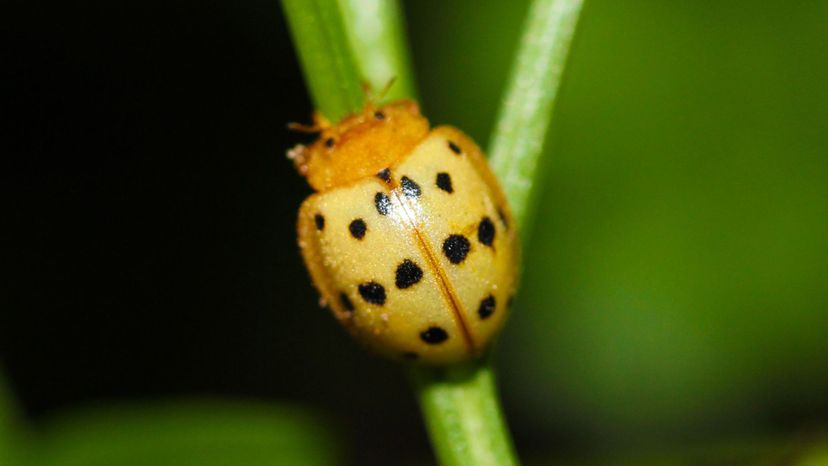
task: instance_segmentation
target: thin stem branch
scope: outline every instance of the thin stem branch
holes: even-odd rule
[[[416,98],[416,87],[407,45],[403,12],[398,0],[339,0],[351,49],[356,52],[355,57],[361,73],[375,92],[382,91],[393,78],[393,84],[384,97],[389,101],[405,98]]]
[[[508,429],[500,407],[494,372],[487,360],[448,368],[411,368],[410,376],[416,391],[436,455],[441,465],[505,466],[519,464],[513,447]]]
[[[490,163],[502,183],[523,239],[531,226],[528,221],[531,217],[533,199],[541,174],[539,162],[570,45],[583,0],[534,0],[530,9],[493,136]],[[438,369],[413,369],[412,376],[437,455],[442,465],[512,465],[518,462],[498,403],[499,399],[491,366],[488,362],[475,365]]]
[[[539,163],[561,81],[569,50],[583,1],[579,0],[534,0],[531,5],[505,95],[498,116],[490,149],[490,165],[501,182],[524,240],[531,227],[529,222],[533,217],[535,198],[542,176]]]

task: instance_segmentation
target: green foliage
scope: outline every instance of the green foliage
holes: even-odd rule
[[[263,404],[204,401],[182,401],[169,403],[100,408],[75,413],[49,425],[34,456],[34,464],[42,466],[188,466],[235,465],[258,466],[295,465],[299,466],[336,465],[340,460],[331,436],[319,419],[297,409]]]
[[[828,466],[828,441],[824,441],[824,442],[814,446],[799,457],[795,464],[798,466]]]
[[[0,466],[146,466],[201,466],[222,465],[269,466],[273,465],[324,466],[341,464],[342,455],[327,425],[322,419],[296,407],[260,403],[211,400],[184,400],[79,409],[48,421],[36,431],[31,431],[17,419],[14,403],[6,391],[0,373]]]
[[[21,464],[25,450],[27,439],[17,416],[16,407],[5,383],[4,375],[0,372],[0,465],[14,465]]]
[[[521,292],[496,354],[506,402],[520,417],[531,438],[560,438],[561,431],[599,447],[632,448],[630,442],[663,443],[769,429],[768,413],[792,412],[821,420],[828,388],[828,318],[824,279],[828,262],[828,168],[826,163],[828,98],[824,84],[828,79],[824,27],[828,12],[824,4],[760,4],[753,2],[674,3],[586,1],[542,159],[548,160],[526,251]],[[432,120],[452,123],[484,142],[500,95],[528,1],[515,2],[413,2],[409,9],[416,64],[430,63],[417,69],[425,105]]]
[[[735,425],[757,430],[767,410],[798,406],[806,412],[828,393],[826,366],[828,318],[824,279],[828,257],[828,176],[824,117],[828,99],[821,84],[828,75],[828,59],[809,53],[806,44],[818,44],[826,14],[804,5],[793,13],[784,6],[766,6],[743,18],[743,8],[664,5],[658,8],[627,2],[588,4],[568,72],[570,79],[559,102],[556,143],[526,266],[522,295],[503,342],[511,396],[532,407],[531,417],[549,428],[586,429],[605,441],[629,442],[630,436],[656,441],[699,434],[713,435]]]

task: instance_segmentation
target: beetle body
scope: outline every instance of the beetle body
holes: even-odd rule
[[[435,365],[464,361],[481,355],[503,326],[516,285],[517,237],[505,198],[477,145],[460,131],[444,125],[431,130],[414,102],[400,101],[374,110],[371,106],[333,126],[322,123],[320,138],[313,144],[291,152],[297,166],[317,192],[305,200],[299,211],[298,233],[301,252],[314,284],[337,319],[365,346],[389,358]]]

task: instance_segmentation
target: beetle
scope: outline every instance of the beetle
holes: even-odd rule
[[[287,154],[315,192],[301,204],[298,220],[298,241],[303,259],[322,301],[359,342],[375,352],[393,359],[431,365],[453,364],[481,356],[505,323],[515,290],[518,258],[518,238],[505,196],[477,144],[459,130],[449,126],[431,127],[414,101],[402,100],[378,107],[368,102],[363,109],[334,124],[315,113],[315,126],[305,129],[320,133],[313,144],[295,146]]]

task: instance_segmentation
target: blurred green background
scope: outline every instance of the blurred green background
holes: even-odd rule
[[[763,432],[794,415],[818,422],[828,400],[828,117],[827,4],[796,2],[775,5],[740,2],[609,2],[587,1],[573,49],[546,155],[550,160],[538,219],[525,252],[525,273],[520,303],[499,349],[501,377],[508,400],[537,426],[589,432],[620,443],[742,431]],[[457,123],[483,142],[491,130],[492,117],[523,10],[479,4],[472,16],[465,5],[446,2],[413,14],[411,30],[425,103],[433,120]],[[430,17],[463,18],[464,33],[445,41],[457,23],[445,20],[420,28]]]
[[[285,121],[307,121],[311,110],[277,3],[260,0],[230,5],[189,2],[91,2],[82,9],[55,4],[46,9],[20,5],[1,17],[8,50],[4,100],[13,121],[2,144],[12,166],[4,171],[10,273],[0,331],[11,402],[0,414],[0,457],[35,464],[190,464],[248,464],[428,464],[433,461],[413,397],[397,367],[361,353],[325,312],[319,310],[294,245],[294,211],[309,191],[280,154],[302,137],[283,130]],[[530,464],[827,464],[824,439],[828,409],[828,2],[586,1],[547,145],[539,210],[525,250],[523,285],[512,319],[498,345],[497,362],[504,404],[519,451]],[[423,108],[434,124],[455,124],[486,146],[528,2],[432,1],[404,3]]]

